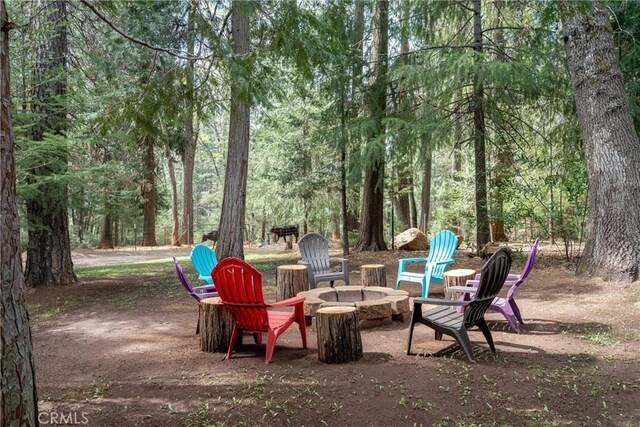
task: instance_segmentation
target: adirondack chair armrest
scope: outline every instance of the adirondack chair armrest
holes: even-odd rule
[[[479,276],[478,274],[478,279],[472,280],[467,280],[466,285],[468,287],[478,287],[480,280],[479,281]],[[509,278],[506,278],[508,279],[504,282],[504,286],[512,286],[517,284],[519,280],[509,280]]]
[[[478,290],[477,289],[476,287],[468,286],[451,286],[447,288],[445,299],[451,299],[451,296],[455,293],[460,293],[469,294],[474,293]]]
[[[304,303],[305,298],[303,297],[293,297],[285,300],[268,304],[267,303],[267,307],[286,307]]]
[[[401,271],[403,271],[406,269],[406,265],[410,263],[427,262],[429,258],[415,258],[399,259],[399,266]]]
[[[507,280],[515,280],[520,279],[521,274],[509,273],[507,277]],[[475,277],[473,280],[479,281],[480,279],[481,274],[479,273],[478,272],[475,276]]]
[[[198,280],[203,280],[203,281],[208,279],[209,280],[213,279],[211,275],[200,275],[199,273]]]
[[[329,260],[335,262],[340,262],[342,266],[342,271],[344,272],[348,272],[348,259],[344,258],[334,257],[330,257]]]
[[[423,304],[427,304],[447,306],[466,306],[471,302],[469,301],[450,300],[438,298],[414,298],[414,311],[415,307]]]
[[[308,261],[304,260],[299,260],[298,259],[297,264],[306,265],[310,265],[310,263]]]
[[[205,285],[193,287],[192,290],[195,292],[204,291],[208,291],[215,292],[216,290],[215,286],[210,284],[209,285]]]
[[[427,274],[431,274],[431,272],[435,266],[440,265],[448,265],[454,262],[454,260],[452,259],[446,259],[448,260],[436,261],[430,261],[426,263],[425,268],[425,273]]]

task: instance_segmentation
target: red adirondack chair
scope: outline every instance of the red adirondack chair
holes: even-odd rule
[[[244,332],[257,333],[267,332],[265,364],[270,362],[273,354],[277,338],[290,326],[294,323],[298,323],[302,339],[303,348],[307,348],[305,319],[304,314],[304,297],[295,297],[282,301],[269,304],[265,304],[262,289],[262,276],[255,268],[240,259],[232,258],[226,258],[218,263],[213,269],[211,274],[220,297],[232,316],[235,323],[232,333],[226,359],[230,359],[238,333]],[[294,311],[283,311],[267,310],[268,308],[287,307],[294,306]]]

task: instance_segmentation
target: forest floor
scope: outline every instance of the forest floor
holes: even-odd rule
[[[271,365],[264,365],[264,348],[246,337],[244,346],[231,360],[223,361],[223,354],[201,352],[195,330],[197,304],[180,286],[170,256],[177,255],[193,280],[194,273],[188,260],[189,248],[168,248],[106,251],[76,250],[73,258],[81,282],[78,286],[30,290],[27,295],[32,325],[41,424],[51,424],[55,418],[92,426],[285,426],[471,426],[640,425],[640,286],[579,279],[567,269],[555,249],[543,246],[532,274],[516,295],[525,323],[519,333],[509,330],[503,317],[493,312],[487,315],[498,353],[492,354],[478,329],[469,332],[479,364],[471,364],[450,337],[435,342],[432,330],[417,324],[411,356],[406,355],[408,322],[361,331],[365,356],[359,361],[341,365],[327,365],[318,361],[315,328],[308,328],[308,349],[302,349],[298,330],[294,325],[280,337]],[[259,249],[247,248],[247,258],[264,273],[266,300],[275,299],[275,266],[299,260],[298,251],[285,251],[283,244]],[[398,258],[415,257],[416,253],[392,251],[385,253],[363,253],[350,255],[351,284],[360,284],[359,265],[373,262],[386,264],[388,287],[395,283]],[[484,260],[459,250],[453,268],[480,269]],[[520,271],[529,246],[516,253],[513,271]],[[123,264],[121,274],[106,273],[99,266]],[[443,294],[441,285],[432,285],[433,295]],[[417,288],[403,287],[413,293]]]

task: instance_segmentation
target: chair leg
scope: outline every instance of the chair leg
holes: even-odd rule
[[[443,334],[441,331],[435,330],[435,334],[434,339],[438,341],[442,340]]]
[[[416,324],[422,316],[422,310],[421,305],[414,304],[414,307],[410,321],[409,335],[408,340],[407,355],[411,355],[410,351],[412,343],[412,339],[414,328]]]
[[[253,334],[255,344],[261,344],[262,340],[262,334],[258,332],[257,332]]]
[[[505,314],[505,316],[508,322],[510,329],[515,331],[519,331],[519,324],[514,315],[512,314]]]
[[[401,280],[399,279],[397,279],[396,282],[395,289],[397,290],[399,289]]]
[[[487,324],[485,319],[483,318],[482,318],[477,321],[478,328],[479,327],[488,343],[491,350],[494,354],[496,352],[490,329]]]
[[[412,354],[410,352],[411,349],[413,332],[415,324],[412,319],[409,330],[408,343],[407,351],[407,355],[408,355]]]
[[[458,343],[462,348],[470,362],[475,363],[476,361],[474,357],[473,352],[472,346],[465,328],[463,328],[458,331],[454,331],[454,337],[458,342]]]
[[[298,323],[301,335],[304,350],[307,348],[306,323],[306,320],[303,305],[297,305],[294,309],[295,321]]]
[[[237,325],[234,325],[231,336],[227,354],[226,357],[227,360],[231,358],[231,355],[235,345],[238,334],[238,330]]]
[[[277,338],[273,330],[269,329],[268,333],[267,334],[266,353],[265,358],[265,364],[269,364],[271,360],[274,352],[275,347],[275,343]]]
[[[330,287],[333,288],[334,286],[334,281],[332,281],[334,280],[330,281]]]
[[[200,323],[200,310],[198,310],[199,313],[196,326],[196,330],[195,334],[198,335],[199,333],[200,327],[199,329]]]
[[[509,304],[511,307],[514,314],[520,323],[520,324],[524,324],[524,323],[521,316],[519,308],[514,300],[510,300],[509,303]]]

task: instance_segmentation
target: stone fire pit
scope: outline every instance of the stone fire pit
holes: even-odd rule
[[[360,329],[362,329],[391,324],[393,320],[404,322],[410,317],[409,292],[382,287],[340,286],[333,288],[319,288],[298,293],[298,296],[305,297],[304,309],[307,319],[312,319],[319,308],[333,306],[348,306],[357,308]]]

